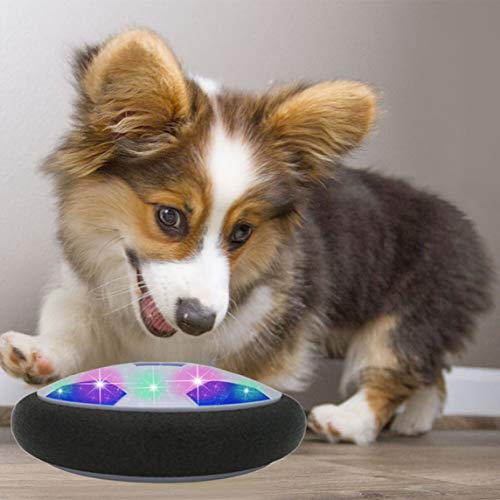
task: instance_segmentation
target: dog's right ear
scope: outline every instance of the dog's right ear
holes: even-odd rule
[[[130,30],[117,35],[98,47],[91,47],[79,52],[75,64],[75,74],[80,93],[76,116],[76,127],[69,135],[62,147],[50,158],[46,165],[48,171],[64,170],[68,173],[82,178],[98,169],[111,159],[124,144],[150,143],[160,136],[166,140],[176,124],[188,115],[190,108],[190,95],[182,70],[176,58],[161,38],[148,30]]]

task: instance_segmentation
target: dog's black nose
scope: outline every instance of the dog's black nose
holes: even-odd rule
[[[197,336],[211,330],[215,322],[216,314],[211,310],[202,305],[198,299],[194,298],[187,299],[180,299],[178,302],[176,314],[177,325],[186,333]]]

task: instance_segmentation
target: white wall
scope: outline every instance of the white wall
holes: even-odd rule
[[[53,204],[48,183],[34,171],[67,126],[73,94],[68,62],[72,48],[96,41],[130,24],[151,27],[168,38],[187,68],[204,75],[219,78],[230,85],[259,89],[271,80],[353,78],[369,81],[384,92],[378,130],[354,162],[406,176],[447,196],[472,216],[500,262],[500,171],[498,157],[500,102],[499,36],[500,2],[473,1],[465,2],[401,1],[247,1],[217,0],[213,1],[61,0],[0,0],[0,267],[1,271],[0,328],[34,332],[39,298],[57,260]],[[478,341],[463,360],[465,364],[500,367],[499,309],[483,321]]]

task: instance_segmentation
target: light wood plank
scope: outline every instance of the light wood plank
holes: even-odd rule
[[[398,438],[383,436],[380,442],[364,448],[346,444],[330,446],[309,435],[297,452],[265,469],[249,475],[218,481],[184,484],[138,484],[97,480],[69,474],[38,461],[19,449],[10,436],[8,427],[0,430],[0,496],[1,500],[42,499],[134,498],[223,499],[319,499],[373,497],[378,498],[407,498],[436,497],[498,499],[500,495],[500,431],[437,431],[420,438]]]

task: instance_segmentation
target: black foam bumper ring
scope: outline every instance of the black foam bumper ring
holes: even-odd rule
[[[12,418],[12,431],[19,445],[33,456],[59,468],[86,475],[114,479],[142,481],[183,481],[212,479],[236,475],[260,468],[287,455],[299,445],[304,435],[306,424],[304,411],[297,402],[285,395],[272,404],[225,411],[160,412],[150,411],[103,411],[98,409],[59,405],[45,401],[34,393],[19,401],[14,410]]]

